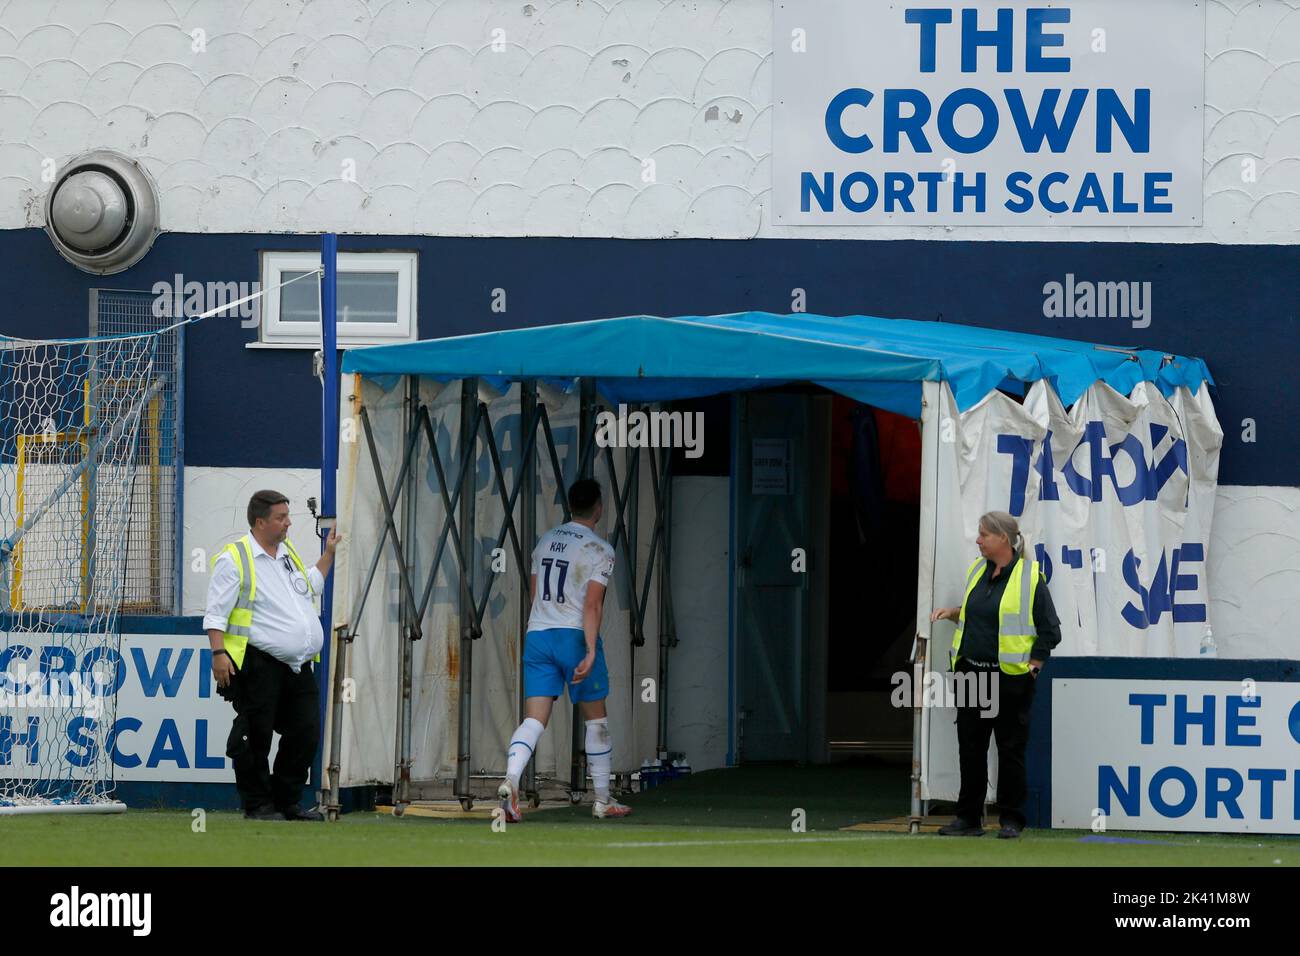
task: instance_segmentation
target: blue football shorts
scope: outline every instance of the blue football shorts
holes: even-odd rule
[[[559,697],[586,654],[584,630],[576,628],[551,628],[527,632],[523,659],[525,697]],[[603,638],[598,637],[594,661],[591,670],[581,682],[569,685],[569,694],[573,702],[605,699],[609,692],[609,680],[603,647]]]

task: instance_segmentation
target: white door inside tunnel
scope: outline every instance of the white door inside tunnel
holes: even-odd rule
[[[736,762],[773,761],[821,761],[825,759],[825,602],[827,457],[829,436],[829,396],[782,390],[740,395],[737,404],[734,541],[734,610]]]

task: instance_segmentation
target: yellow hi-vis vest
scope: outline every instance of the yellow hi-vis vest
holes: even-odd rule
[[[1040,576],[1039,563],[1020,558],[1012,569],[999,605],[998,654],[1000,670],[1010,675],[1022,675],[1028,673],[1032,647],[1037,636],[1032,609]],[[986,572],[988,562],[981,557],[970,566],[958,624],[951,648],[951,664],[955,669],[963,632],[968,598],[973,589]]]
[[[212,567],[224,552],[230,554],[239,573],[239,590],[236,603],[229,615],[225,633],[225,647],[238,670],[242,668],[253,619],[253,601],[256,591],[256,576],[252,548],[252,537],[247,533],[235,542],[224,547],[212,560]],[[310,590],[310,580],[302,561],[292,543],[287,538],[284,543],[292,561],[307,581]],[[312,660],[319,662],[320,658],[318,653]]]

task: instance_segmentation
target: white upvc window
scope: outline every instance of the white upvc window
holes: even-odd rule
[[[340,348],[411,341],[417,340],[417,254],[413,252],[350,252],[337,254],[337,343]],[[252,346],[321,348],[319,281],[309,277],[279,288],[284,283],[320,268],[320,252],[267,252],[262,253],[262,288],[270,291],[263,297],[259,341]]]

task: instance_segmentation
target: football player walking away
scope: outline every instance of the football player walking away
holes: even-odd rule
[[[578,704],[586,727],[585,746],[595,791],[594,818],[601,819],[628,816],[632,810],[609,796],[612,743],[606,709],[609,680],[599,629],[607,585],[614,572],[615,549],[594,532],[603,514],[600,486],[593,479],[580,479],[569,488],[568,499],[572,520],[544,534],[533,551],[531,573],[531,607],[524,648],[525,719],[513,733],[507,757],[507,774],[498,791],[507,822],[521,821],[518,799],[520,778],[550,718],[554,701],[562,694],[567,682],[570,698]]]

